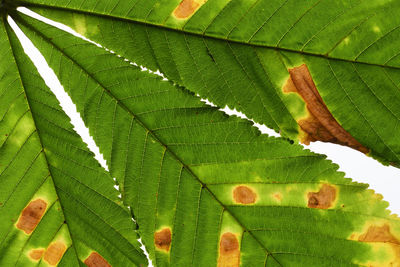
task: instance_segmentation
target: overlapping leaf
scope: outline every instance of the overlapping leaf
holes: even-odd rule
[[[400,1],[375,1],[347,0],[341,1],[319,0],[308,1],[276,0],[170,0],[166,1],[152,0],[112,1],[108,0],[92,1],[63,1],[25,0],[19,2],[46,16],[69,25],[77,31],[95,41],[103,44],[117,53],[153,70],[160,69],[169,79],[206,98],[220,106],[228,105],[241,111],[256,121],[265,124],[293,140],[300,139],[307,143],[311,138],[304,138],[305,128],[298,125],[311,113],[305,106],[303,98],[294,93],[286,93],[282,91],[289,77],[288,70],[306,64],[324,102],[339,124],[366,148],[362,150],[386,163],[400,165],[400,119],[400,19],[397,15],[400,11]],[[329,137],[323,139],[318,127],[313,127],[311,139],[335,140]]]
[[[46,86],[33,65],[24,53],[16,37],[6,23],[6,16],[2,10],[0,25],[0,147],[0,266],[78,266],[109,263],[113,266],[138,266],[147,262],[137,240],[134,224],[128,211],[121,205],[117,192],[113,187],[114,181],[98,164],[80,138],[73,130],[68,118],[61,109],[55,97]]]
[[[191,93],[145,72],[103,49],[50,26],[26,17],[16,16],[17,21],[28,36],[42,52],[77,106],[92,134],[109,164],[111,173],[120,183],[125,203],[132,206],[143,239],[156,266],[253,266],[349,266],[399,263],[400,220],[385,210],[386,204],[364,185],[351,182],[336,171],[337,167],[319,155],[314,154],[284,140],[262,135],[246,121],[235,117],[228,117],[214,108],[207,106]]]

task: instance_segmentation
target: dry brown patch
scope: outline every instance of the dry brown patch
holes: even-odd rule
[[[324,184],[318,192],[309,192],[307,196],[308,196],[308,207],[313,208],[323,209],[327,209],[331,207],[336,198],[336,188],[332,186],[325,184]]]
[[[392,249],[395,256],[395,257],[394,261],[390,262],[388,266],[392,266],[396,267],[400,266],[400,240],[394,236],[391,232],[390,227],[387,223],[382,226],[371,225],[368,229],[367,232],[359,236],[358,241],[363,242],[375,242],[388,243]]]
[[[233,199],[234,199],[236,203],[245,204],[252,204],[256,202],[257,195],[256,194],[252,189],[246,186],[237,186],[233,191]]]
[[[37,199],[32,201],[25,207],[20,216],[16,226],[18,229],[22,230],[27,234],[31,234],[38,224],[43,216],[46,210],[47,204],[44,200],[40,199]]]
[[[43,249],[32,249],[29,253],[29,257],[33,260],[38,261],[42,256],[45,250]]]
[[[155,246],[159,249],[164,251],[169,252],[171,242],[172,238],[171,236],[171,232],[170,228],[164,228],[164,229],[157,232],[155,232],[154,237]]]
[[[56,241],[56,242],[51,243],[49,247],[47,249],[44,255],[44,260],[48,263],[53,266],[57,265],[63,256],[67,248],[64,243],[60,241]]]
[[[176,18],[181,19],[186,19],[193,15],[200,7],[200,6],[206,2],[207,2],[207,0],[203,0],[202,3],[197,2],[199,1],[191,0],[182,0],[175,10],[174,9],[173,14]]]
[[[321,97],[315,85],[307,66],[303,64],[300,66],[289,69],[290,76],[283,88],[283,92],[287,93],[292,92],[298,93],[302,98],[306,104],[307,109],[309,113],[308,117],[297,121],[304,134],[301,138],[301,142],[305,144],[315,141],[319,141],[335,143],[351,147],[367,154],[370,150],[362,145],[344,129],[336,120],[328,109]]]
[[[391,233],[389,224],[385,224],[381,227],[373,225],[368,228],[367,232],[359,237],[359,241],[364,242],[385,242],[400,245],[400,241],[394,236]]]
[[[239,243],[237,238],[236,235],[230,232],[226,232],[221,236],[220,243],[219,254],[218,263],[218,267],[238,267],[240,264],[240,252]]]
[[[85,259],[84,263],[89,267],[111,267],[111,266],[101,255],[96,252],[92,252],[89,256],[89,257]]]

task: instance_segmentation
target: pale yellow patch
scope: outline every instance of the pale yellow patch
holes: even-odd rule
[[[74,27],[75,31],[84,36],[87,32],[87,26],[85,17],[82,15],[74,15]]]
[[[375,26],[372,27],[373,32],[378,33],[382,32],[381,31],[380,27],[379,27],[375,25]]]

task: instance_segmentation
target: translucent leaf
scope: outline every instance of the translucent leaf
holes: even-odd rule
[[[127,209],[122,206],[113,179],[94,159],[93,155],[73,129],[68,118],[62,110],[56,98],[46,86],[33,65],[22,49],[17,38],[7,24],[5,14],[0,20],[0,46],[1,50],[0,69],[0,235],[0,266],[84,266],[97,266],[93,262],[115,266],[138,266],[147,262],[138,242],[135,226]]]
[[[124,202],[132,207],[141,235],[155,266],[326,266],[389,265],[399,263],[400,219],[386,211],[387,204],[364,185],[353,182],[337,171],[337,166],[321,157],[283,139],[262,135],[246,120],[227,116],[218,110],[203,103],[192,93],[146,72],[104,49],[48,25],[24,16],[16,18],[23,30],[40,49],[72,98],[110,166],[110,173],[117,178],[121,187]]]
[[[284,0],[143,0],[121,1],[113,0],[85,1],[25,0],[19,2],[48,17],[66,24],[85,36],[105,46],[119,54],[153,70],[159,69],[169,79],[222,107],[227,105],[245,113],[248,117],[268,126],[293,140],[307,143],[317,140],[332,142],[350,146],[376,158],[386,164],[400,165],[400,69],[400,16],[400,2],[388,0],[376,1],[347,0],[343,1],[318,0],[306,1]],[[317,112],[311,100],[306,98],[304,94],[285,90],[290,77],[289,71],[306,64],[322,106],[327,106],[324,114]],[[342,137],[342,132],[348,132],[354,140]],[[325,120],[328,115],[334,120]]]

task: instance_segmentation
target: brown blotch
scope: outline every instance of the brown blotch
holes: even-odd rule
[[[169,252],[171,241],[171,230],[168,228],[164,228],[163,230],[156,232],[155,231],[154,238],[155,246],[159,249],[164,251]]]
[[[308,145],[310,142],[319,141],[335,143],[351,147],[367,154],[370,150],[362,145],[344,129],[336,120],[328,109],[321,97],[315,85],[307,66],[303,63],[301,66],[289,69],[290,76],[283,88],[283,92],[287,93],[291,92],[295,92],[299,94],[305,102],[309,115],[307,118],[299,120],[298,123],[304,134],[301,139],[301,142]]]
[[[221,237],[220,242],[219,254],[218,263],[218,267],[238,267],[240,264],[240,254],[239,243],[237,238],[235,234],[229,232],[225,232]]]
[[[279,193],[275,193],[273,196],[277,201],[281,201],[282,197],[283,196]]]
[[[389,224],[385,224],[381,227],[373,225],[369,227],[366,233],[361,235],[358,240],[362,242],[385,242],[400,245],[400,241],[394,236],[391,233]]]
[[[32,259],[36,261],[40,260],[40,259],[42,256],[45,250],[43,249],[32,249],[29,253],[29,257]]]
[[[197,10],[200,6],[200,3],[199,3],[194,0],[182,0],[180,4],[178,6],[173,12],[174,16],[179,19],[186,19],[193,15]],[[208,0],[202,1],[205,3]]]
[[[257,197],[255,192],[250,188],[246,186],[237,186],[233,191],[233,197],[236,203],[246,204],[250,204],[255,203]]]
[[[40,199],[37,199],[32,201],[25,207],[20,216],[16,226],[18,229],[22,230],[27,234],[31,234],[36,227],[40,221],[46,210],[47,204],[44,200]]]
[[[92,267],[111,267],[111,266],[101,255],[96,252],[92,252],[89,256],[90,257],[86,258],[84,262],[87,266]]]
[[[308,195],[308,207],[310,208],[327,209],[331,207],[336,198],[336,188],[332,186],[325,184],[324,184],[319,191],[320,192],[309,192]]]
[[[56,241],[56,242],[51,243],[49,247],[47,249],[44,255],[44,260],[48,263],[53,266],[57,265],[58,263],[61,259],[67,248],[66,247],[64,243],[60,241]]]
[[[377,242],[388,243],[391,247],[394,253],[395,257],[394,262],[389,263],[388,267],[389,266],[400,266],[400,240],[395,237],[391,232],[390,230],[390,226],[387,224],[382,225],[384,226],[379,226],[373,225],[369,227],[366,233],[359,236],[358,241],[363,242]]]

